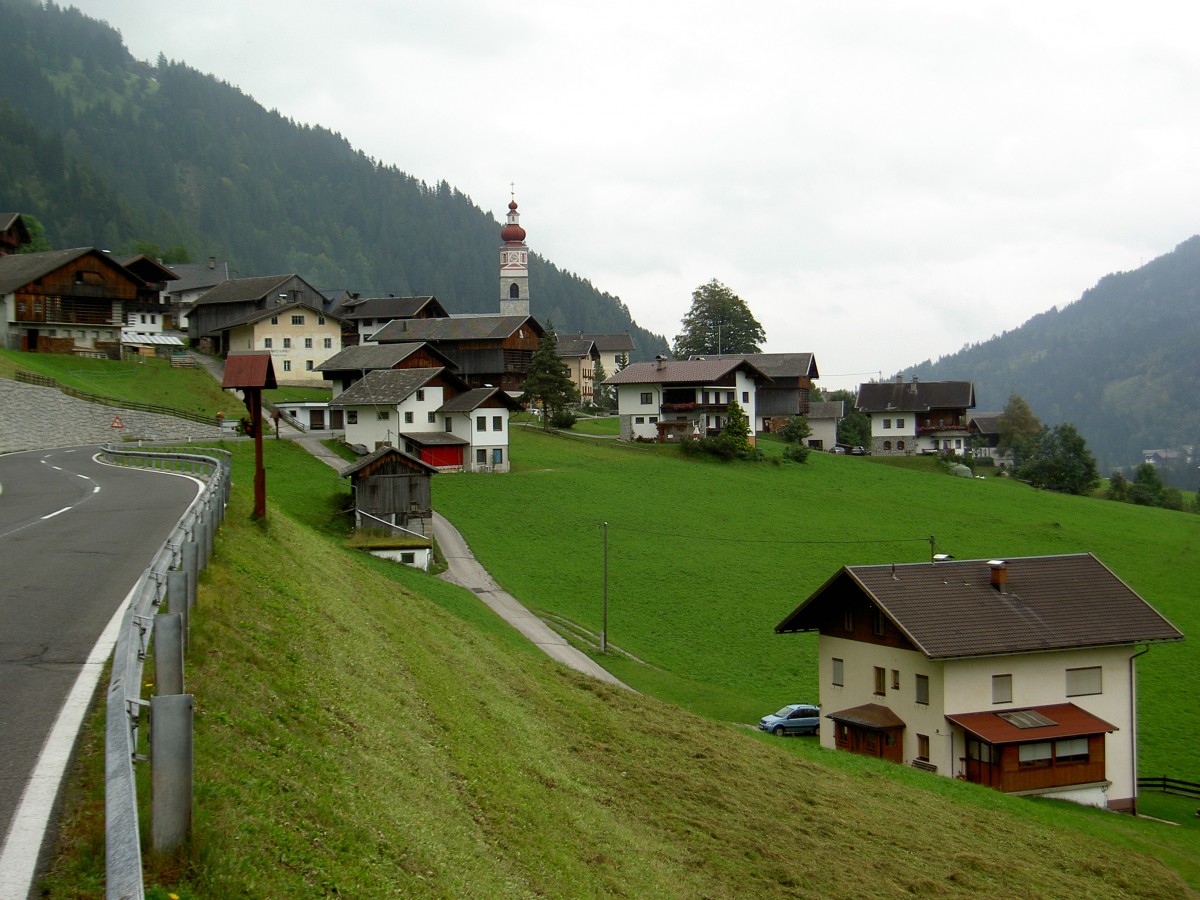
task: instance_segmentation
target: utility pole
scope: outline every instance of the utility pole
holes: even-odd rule
[[[608,594],[608,540],[607,536],[608,524],[605,520],[602,524],[603,544],[603,583],[602,606],[602,624],[600,645],[602,654],[607,654],[607,616]]]

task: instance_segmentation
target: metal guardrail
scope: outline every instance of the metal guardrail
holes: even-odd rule
[[[18,369],[15,374],[15,380],[22,383],[52,388],[74,398],[107,406],[171,416],[207,425],[218,426],[218,420],[214,417],[192,411],[129,400],[121,400],[76,389],[62,384],[54,378]]]
[[[221,520],[230,490],[231,453],[216,449],[196,454],[107,446],[100,450],[102,460],[112,464],[181,472],[205,478],[207,486],[190,505],[135,585],[118,634],[107,695],[105,816],[106,820],[106,896],[111,900],[144,899],[140,832],[134,762],[143,758],[137,755],[139,724],[142,711],[151,704],[141,698],[143,664],[154,628],[155,612],[166,596],[168,582],[185,583],[193,599],[195,579],[211,552],[212,533]],[[188,576],[172,579],[168,573],[181,574]],[[174,608],[179,601],[173,596],[170,603]]]

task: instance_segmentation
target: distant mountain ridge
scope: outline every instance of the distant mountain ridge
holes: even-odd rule
[[[905,371],[922,379],[972,379],[975,383],[979,411],[999,411],[1011,393],[1021,394],[1044,424],[1073,423],[1084,436],[1106,475],[1112,467],[1139,465],[1144,449],[1200,444],[1200,236],[1195,236],[1137,270],[1107,275],[1073,303],[1032,317],[1020,327],[935,361],[926,361]]]
[[[234,87],[160,55],[155,66],[132,58],[117,31],[72,9],[25,0],[0,0],[0,210],[31,214],[41,221],[54,247],[92,246],[119,251],[138,241],[187,249],[194,261],[213,256],[229,260],[234,276],[295,273],[330,295],[346,289],[365,294],[434,295],[453,313],[499,311],[499,223],[444,180],[433,187],[364,155],[341,136],[321,127],[301,125],[263,107]],[[531,313],[560,332],[632,333],[640,359],[668,352],[665,338],[639,327],[622,301],[534,253],[530,268]],[[525,209],[532,247],[537,245],[536,213]]]

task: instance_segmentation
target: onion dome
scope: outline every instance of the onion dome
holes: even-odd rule
[[[519,224],[519,215],[517,211],[518,206],[514,198],[509,204],[509,212],[507,218],[507,224],[502,227],[500,234],[502,240],[508,243],[519,243],[524,242],[526,236],[526,232]]]

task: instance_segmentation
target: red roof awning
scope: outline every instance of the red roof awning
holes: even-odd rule
[[[226,357],[222,388],[245,389],[249,388],[274,389],[277,385],[270,353],[231,353]]]
[[[1119,730],[1116,726],[1070,703],[1007,710],[949,714],[945,718],[981,740],[994,745],[1022,743],[1095,734]],[[1048,720],[1049,724],[1039,724],[1023,727],[1006,719],[1005,714],[1017,719]],[[1020,713],[1035,713],[1034,717],[1021,717]]]

